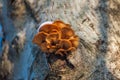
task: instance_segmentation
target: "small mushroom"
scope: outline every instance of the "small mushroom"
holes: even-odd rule
[[[62,29],[62,28],[66,27],[70,27],[70,25],[69,24],[65,24],[63,21],[57,20],[52,23],[54,24]]]
[[[52,24],[54,22],[49,21],[45,21],[47,22],[42,23],[39,27],[37,31],[38,32],[40,32],[40,28],[47,24]]]
[[[65,23],[59,20],[55,21],[54,20],[53,24],[61,28],[66,27],[66,24],[63,24]]]
[[[43,52],[48,53],[49,53],[49,48],[47,43],[45,42],[41,44],[40,47]]]
[[[48,34],[44,32],[39,32],[39,33],[35,35],[32,42],[39,45],[40,47],[42,43],[45,42],[46,37]]]
[[[68,39],[76,34],[74,32],[70,27],[65,27],[61,29],[61,38],[64,39]]]
[[[71,46],[72,48],[72,45],[70,41],[68,40],[64,40],[66,39],[62,40],[61,40],[59,44],[61,46],[59,47],[66,50],[69,49]]]
[[[79,44],[79,37],[77,36],[73,36],[75,37],[71,37],[69,40],[71,41],[73,47],[77,48]]]
[[[56,40],[60,38],[59,35],[60,37],[59,33],[55,32],[54,33],[50,33],[46,38],[46,42],[51,43],[51,41],[55,41],[53,42],[58,41]]]
[[[67,53],[65,49],[61,49],[57,50],[55,54],[58,55],[62,56],[67,55]]]
[[[42,32],[40,31],[44,31],[46,33],[50,33],[56,30],[56,31],[60,31],[60,28],[57,26],[53,24],[48,24],[44,25],[43,27],[41,27],[39,31]]]

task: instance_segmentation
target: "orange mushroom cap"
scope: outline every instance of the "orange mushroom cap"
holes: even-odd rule
[[[33,39],[32,42],[39,45],[40,47],[41,45],[41,43],[45,42],[46,37],[48,34],[44,32],[40,32],[36,34]]]
[[[74,32],[71,28],[67,27],[65,27],[61,29],[61,38],[64,39],[68,39],[76,34]]]
[[[79,39],[77,35],[75,35],[75,33],[72,29],[69,24],[65,24],[65,23],[59,20],[57,21],[52,22],[54,23],[48,24],[44,24],[41,28],[40,26],[39,31],[35,36],[34,35],[33,42],[39,46],[40,46],[41,50],[44,52],[49,53],[53,53],[58,54],[62,56],[67,55],[69,51],[70,52],[75,51],[79,44]]]
[[[67,53],[65,49],[60,49],[56,51],[55,54],[58,55],[62,56],[67,55]]]
[[[43,26],[39,29],[39,32],[44,31],[46,33],[50,33],[56,31],[54,30],[59,31],[60,31],[60,28],[57,26],[53,24],[47,24]]]
[[[79,37],[78,36],[74,36],[69,39],[71,42],[73,47],[77,48],[79,44]]]

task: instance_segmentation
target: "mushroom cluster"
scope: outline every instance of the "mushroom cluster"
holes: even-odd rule
[[[57,56],[57,54],[62,56],[67,55],[71,52],[75,50],[76,50],[77,46],[78,48],[79,43],[79,39],[77,35],[75,35],[75,32],[74,32],[69,24],[65,24],[64,22],[60,21],[55,21],[51,24],[46,24],[42,26],[39,30],[39,32],[35,35],[33,39],[33,43],[37,44],[43,52],[48,53],[55,53]]]

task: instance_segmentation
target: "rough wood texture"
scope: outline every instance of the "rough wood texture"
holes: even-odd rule
[[[14,52],[14,58],[12,58],[12,60],[14,64],[14,68],[13,79],[11,80],[16,80],[20,79],[25,80],[33,80],[31,79],[40,80],[94,80],[119,80],[120,78],[120,58],[119,60],[120,54],[120,28],[119,30],[120,22],[120,1],[118,0],[63,0],[12,0],[6,1],[8,0],[3,0],[4,5],[1,7],[3,7],[2,18],[2,25],[3,25],[5,29],[6,39],[8,39],[12,36],[14,40],[15,35],[16,36],[20,38],[18,38],[17,46],[15,43],[9,45],[14,45],[11,50],[10,55],[13,55],[13,50]],[[72,28],[78,36],[79,36],[80,40],[79,48],[69,56],[68,55],[67,60],[64,60],[58,59],[54,56],[52,56],[48,59],[46,59],[46,55],[40,51],[40,49],[34,44],[32,44],[32,41],[33,37],[36,33],[36,31],[39,25],[45,21],[52,21],[57,19],[59,19],[67,23],[71,24]],[[8,20],[12,21],[11,22],[11,25],[14,24],[14,26],[10,26],[6,24],[10,24]],[[10,31],[15,30],[14,34]],[[9,39],[10,43],[11,43],[12,38]],[[47,63],[49,62],[50,64]]]

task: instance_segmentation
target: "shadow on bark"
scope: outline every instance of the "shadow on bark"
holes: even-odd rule
[[[99,33],[100,31],[100,36],[98,42],[98,51],[97,51],[98,53],[96,57],[96,61],[94,62],[100,63],[95,66],[96,70],[95,71],[92,75],[91,78],[92,76],[92,80],[119,80],[114,76],[113,75],[109,70],[106,65],[105,57],[107,53],[108,47],[108,38],[109,40],[108,35],[109,24],[108,9],[108,5],[106,0],[99,0],[99,4],[97,8],[95,9],[96,13],[97,15],[98,13],[99,21],[99,31],[100,29]]]
[[[5,39],[9,42],[11,42],[15,35],[14,35],[16,32],[16,30],[12,21],[9,17],[8,14],[9,13],[8,8],[8,0],[3,0],[3,5],[1,13],[1,22],[3,26],[4,35]]]

